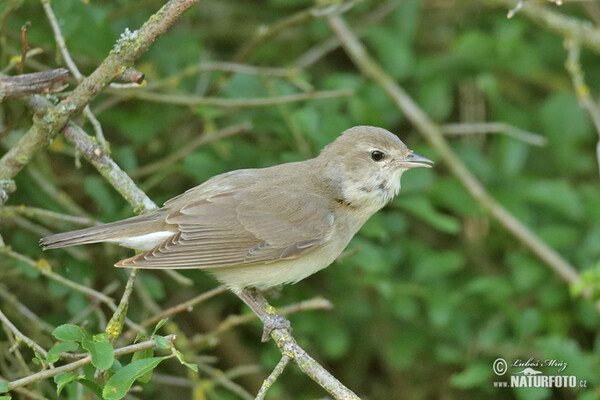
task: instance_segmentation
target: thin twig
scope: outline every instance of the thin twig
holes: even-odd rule
[[[164,103],[194,106],[211,106],[227,108],[237,108],[260,107],[317,99],[324,99],[351,96],[354,92],[350,90],[316,91],[275,97],[238,99],[230,98],[206,97],[181,94],[158,93],[148,91],[137,90],[117,92],[124,97],[131,97],[143,100]]]
[[[52,8],[50,0],[41,0],[45,12],[53,30],[55,40],[67,66],[75,78],[78,82],[82,80],[83,76],[70,55],[68,50],[57,20]],[[92,112],[88,104],[84,107],[83,112],[84,117],[86,117],[92,125],[96,134],[96,138],[105,150],[107,150],[108,146],[103,134],[103,131],[101,125]]]
[[[195,150],[200,146],[217,141],[241,133],[249,131],[251,129],[251,125],[248,121],[240,124],[234,125],[215,132],[207,133],[197,137],[183,147],[167,156],[163,159],[153,163],[144,166],[130,173],[129,177],[136,178],[152,174],[153,173],[177,162]]]
[[[44,276],[76,291],[85,294],[98,300],[111,308],[116,309],[113,299],[95,290],[68,279],[50,270],[46,261],[42,259],[38,262],[31,259],[5,247],[0,249],[0,252],[5,254],[10,257],[20,261],[34,269]]]
[[[17,339],[22,341],[30,348],[36,351],[45,357],[47,356],[47,352],[41,346],[31,339],[19,331],[6,316],[0,309],[0,321],[14,334]]]
[[[506,123],[500,122],[483,122],[481,123],[452,123],[443,125],[442,128],[443,133],[449,135],[474,134],[497,133],[503,133],[516,139],[535,146],[543,146],[547,143],[547,139],[545,137],[538,134],[523,130]]]
[[[9,76],[0,75],[0,102],[6,99],[15,98],[36,94],[43,94],[57,92],[61,91],[67,87],[66,81],[69,77],[69,71],[63,68],[54,69],[54,70]]]
[[[579,40],[574,38],[565,39],[564,45],[568,51],[568,58],[566,64],[566,68],[571,78],[575,91],[580,103],[589,115],[596,129],[597,134],[600,136],[600,109],[590,94],[590,89],[585,82],[584,75],[580,62],[580,51],[581,49]],[[599,171],[600,171],[600,139],[597,144],[597,150],[596,152]]]
[[[538,24],[560,34],[565,37],[573,37],[580,41],[582,45],[596,52],[600,52],[600,31],[592,24],[587,21],[583,21],[573,17],[568,16],[556,11],[551,7],[539,4],[534,1],[512,0],[485,0],[490,5],[505,7],[509,9],[513,9],[521,3],[518,15],[527,17]]]
[[[53,377],[63,372],[70,372],[82,367],[91,363],[91,356],[88,356],[80,360],[56,368],[45,370],[35,374],[8,383],[8,389],[9,391],[19,387],[26,386],[39,381]],[[156,345],[156,341],[153,339],[113,350],[115,357],[119,357],[128,354],[147,349],[154,348]],[[169,335],[164,337],[170,342],[175,339],[175,335]]]
[[[283,372],[285,368],[289,363],[291,359],[290,355],[284,354],[269,376],[265,379],[255,399],[258,400],[264,400],[268,390],[275,382]]]
[[[305,374],[316,382],[336,399],[341,400],[360,400],[358,396],[345,386],[327,370],[315,360],[303,349],[298,344],[292,335],[290,328],[275,328],[270,333],[271,338],[274,340],[283,357],[289,357],[302,371]],[[252,297],[262,304],[259,306],[264,310],[273,309],[261,293],[255,289],[244,289],[244,293],[250,293]],[[283,316],[267,312],[264,317],[257,315],[265,325],[271,321],[262,318],[270,318],[277,317],[278,320],[285,320],[289,327],[289,322]],[[284,368],[287,361],[279,361],[279,368]]]
[[[185,311],[190,312],[193,310],[193,307],[199,304],[228,290],[226,286],[220,286],[216,288],[201,294],[189,300],[167,309],[155,316],[142,322],[140,325],[143,327],[147,327],[151,325],[156,323],[162,319],[166,318],[175,314],[180,313]]]
[[[256,314],[250,313],[246,314],[238,315],[230,315],[224,320],[212,331],[205,334],[196,335],[193,340],[194,345],[201,346],[205,343],[212,343],[216,337],[228,330],[240,325],[248,324],[257,318]],[[329,310],[333,308],[332,303],[328,300],[321,297],[315,297],[315,298],[307,300],[294,304],[279,308],[276,310],[283,316],[305,311],[321,309],[322,310]]]
[[[86,226],[93,226],[96,222],[92,218],[82,217],[59,213],[39,208],[23,205],[17,206],[6,206],[0,207],[0,216],[9,216],[19,214],[38,220],[46,220],[63,221]]]
[[[571,283],[578,281],[580,277],[576,269],[558,253],[544,242],[540,238],[487,193],[484,187],[455,154],[443,136],[440,129],[396,82],[373,60],[364,47],[338,15],[329,18],[330,26],[342,43],[347,53],[361,72],[367,77],[375,81],[387,94],[404,113],[411,122],[417,127],[419,131],[431,144],[450,169],[457,177],[474,199],[502,225],[543,261],[559,276],[566,282]],[[600,302],[597,307],[600,312]]]
[[[228,390],[236,394],[240,397],[245,400],[252,400],[253,396],[248,392],[244,388],[238,384],[234,382],[222,371],[208,365],[200,363],[197,364],[199,370],[210,376],[215,384],[219,385]]]
[[[96,138],[105,151],[109,151],[108,144],[104,136],[102,127],[100,123],[91,110],[89,104],[83,109],[83,114],[88,120],[92,126],[94,130]]]
[[[50,0],[41,0],[42,5],[50,24],[53,31],[55,40],[62,56],[68,68],[71,72],[77,81],[82,81],[83,76],[76,65],[71,56],[66,46],[66,44],[59,25],[55,15],[52,9]]]

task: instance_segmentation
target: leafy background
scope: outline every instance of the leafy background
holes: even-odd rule
[[[371,219],[350,244],[348,253],[328,269],[270,296],[273,304],[288,304],[321,294],[333,302],[335,310],[306,312],[291,316],[295,338],[337,377],[365,399],[429,398],[592,399],[600,398],[599,315],[592,301],[583,299],[478,206],[442,162],[430,170],[411,171],[404,176],[402,193],[385,209]],[[538,147],[500,133],[451,136],[452,148],[495,198],[586,275],[592,288],[600,267],[600,191],[595,150],[598,135],[577,97],[565,67],[564,39],[520,15],[506,19],[507,9],[473,1],[360,1],[344,16],[377,60],[438,124],[500,121],[546,137],[546,146]],[[198,135],[250,120],[251,131],[197,148],[183,160],[135,181],[158,204],[215,175],[232,169],[267,166],[313,156],[343,130],[355,125],[377,125],[397,133],[412,149],[435,160],[436,154],[379,88],[359,73],[340,47],[300,71],[296,67],[309,50],[333,36],[324,18],[308,18],[261,43],[243,62],[251,65],[289,68],[288,76],[229,74],[222,72],[185,73],[186,69],[208,61],[233,61],[255,32],[314,5],[309,1],[204,1],[187,13],[135,65],[145,74],[149,90],[239,99],[295,94],[308,85],[316,90],[353,89],[352,96],[255,107],[184,106],[136,99],[134,93],[109,90],[92,103],[117,163],[129,174],[182,148]],[[74,150],[61,136],[16,179],[18,189],[8,203],[71,213],[41,188],[36,172],[96,220],[107,222],[133,215],[130,206]],[[258,363],[262,369],[235,379],[253,394],[281,356],[272,343],[260,344],[258,322],[218,336],[218,343],[198,345],[193,336],[210,331],[229,314],[247,311],[234,296],[225,293],[164,325],[169,333],[177,333],[187,360],[203,363],[209,355],[221,370]],[[108,53],[122,31],[140,26],[162,3],[156,0],[103,2],[71,0],[52,3],[71,54],[84,74],[89,74]],[[54,327],[73,320],[92,332],[102,332],[111,312],[82,295],[41,277],[37,271],[4,256],[0,260],[0,289],[15,297]],[[7,246],[34,259],[45,258],[60,275],[100,290],[117,281],[114,297],[119,299],[127,273],[111,266],[131,252],[105,244],[82,247],[78,258],[62,250],[42,253],[37,244],[41,232],[22,218],[3,213],[0,229]],[[21,52],[20,27],[29,20],[28,43],[44,51],[26,65],[26,72],[62,66],[46,16],[38,2],[2,2],[0,13],[17,4],[0,22],[0,68]],[[565,373],[588,381],[588,389],[521,389],[493,388],[492,362],[496,359],[556,359],[569,363]],[[162,273],[141,272],[128,315],[135,322],[156,314],[149,303],[165,309],[217,285],[200,271],[183,271],[195,284],[185,288]],[[154,373],[163,380],[151,380],[135,398],[240,398],[203,373],[193,376],[178,363],[166,361]],[[0,132],[3,149],[9,148],[32,123],[23,101],[0,103]],[[270,391],[268,399],[314,399],[324,395],[321,389],[291,367]],[[55,340],[26,319],[2,297],[0,307],[23,332],[48,349]],[[581,63],[593,96],[600,82],[600,60],[597,54],[583,49]],[[596,23],[597,4],[567,3],[555,11]],[[10,380],[23,375],[12,376],[7,335],[0,329],[0,376]],[[47,224],[53,232],[76,228],[71,223]],[[39,385],[35,392],[56,398],[51,385]],[[77,385],[70,385],[60,396],[78,398]],[[188,378],[182,386],[176,386],[174,376]]]

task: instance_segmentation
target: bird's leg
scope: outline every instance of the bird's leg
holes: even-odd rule
[[[269,304],[264,296],[255,288],[247,288],[240,290],[232,290],[236,295],[248,305],[263,323],[263,330],[262,341],[265,342],[269,340],[271,332],[275,329],[286,329],[291,333],[291,324],[286,318],[276,312],[276,309]]]

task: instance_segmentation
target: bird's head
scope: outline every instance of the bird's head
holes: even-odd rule
[[[431,167],[432,161],[411,151],[397,136],[384,129],[370,126],[356,126],[345,131],[336,140],[323,149],[317,159],[325,165],[325,174],[343,201],[353,206],[374,212],[380,209],[392,199],[398,192],[400,188],[400,179],[403,173],[409,169],[420,167]]]

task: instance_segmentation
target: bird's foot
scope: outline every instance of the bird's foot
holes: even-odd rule
[[[290,321],[281,315],[274,313],[268,313],[265,317],[261,318],[263,323],[263,332],[261,340],[263,342],[267,342],[269,339],[272,331],[276,329],[286,329],[290,334],[292,330]]]

